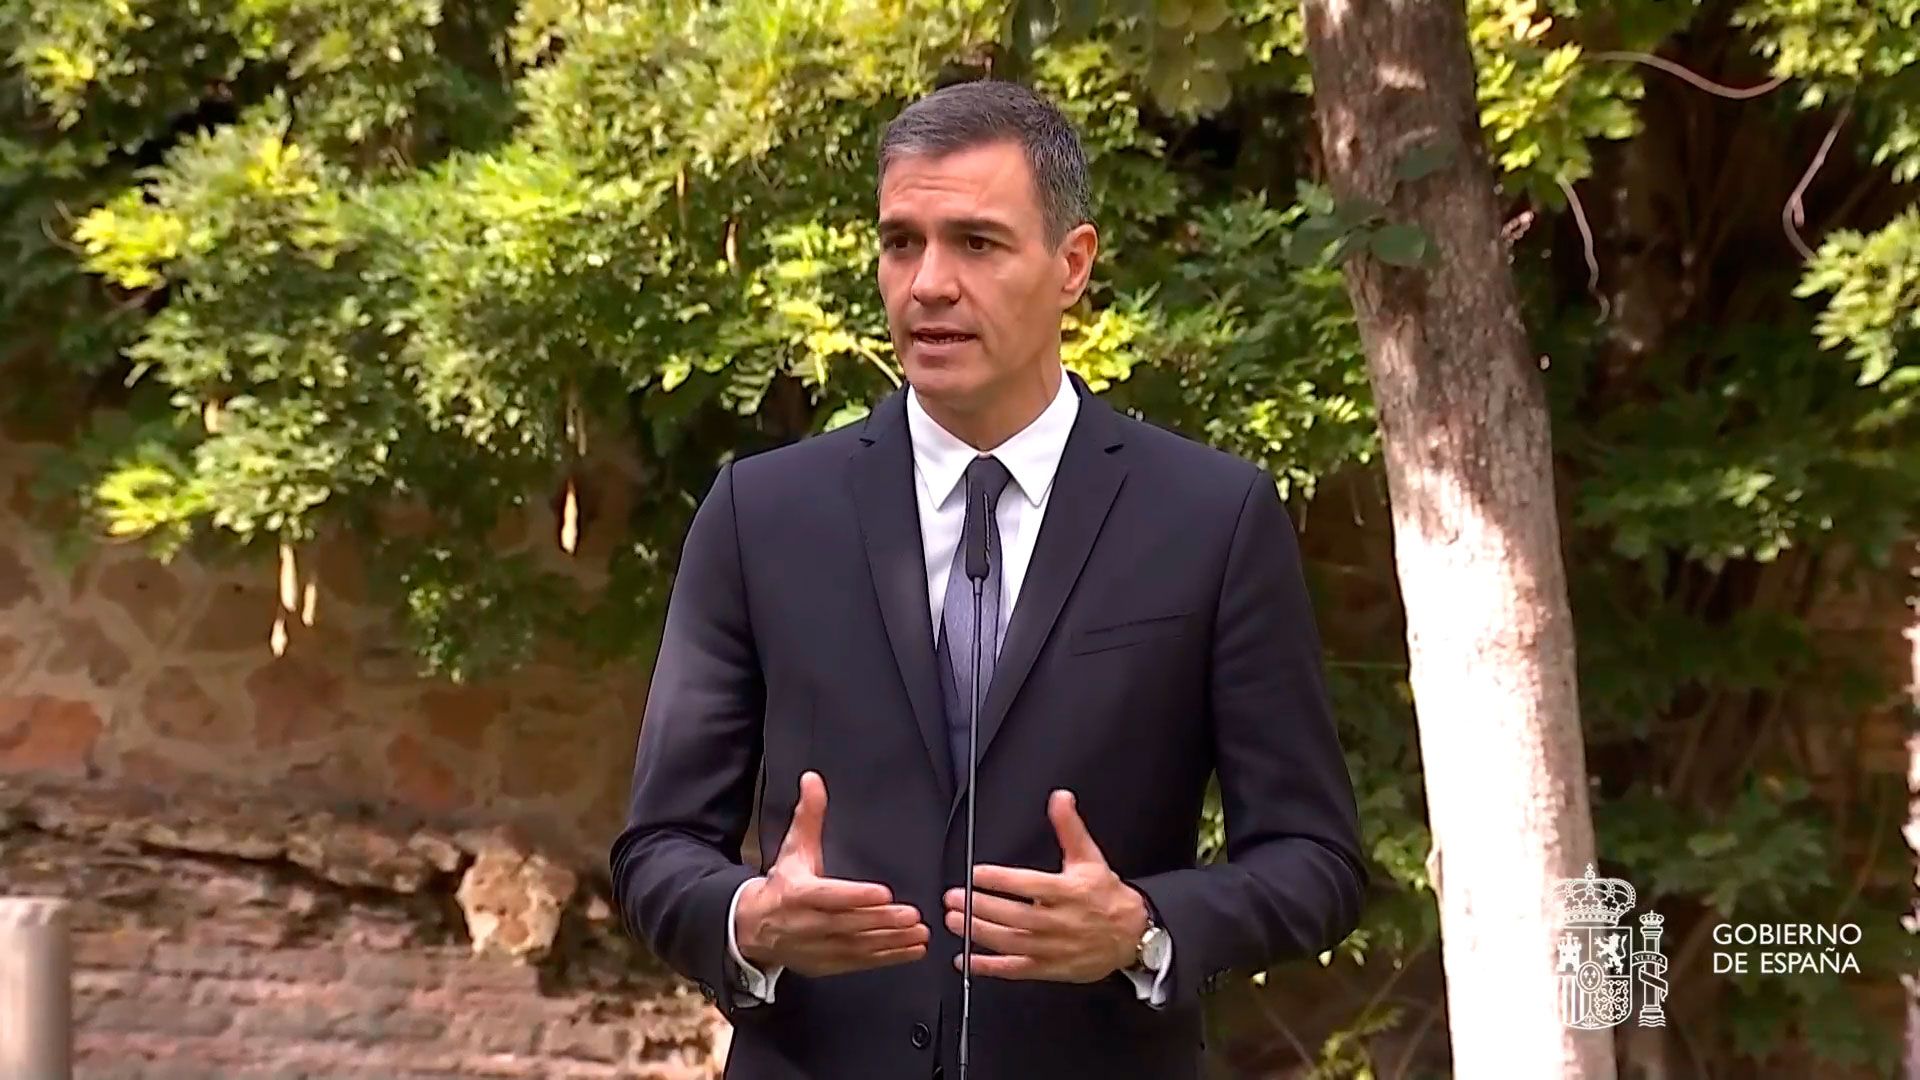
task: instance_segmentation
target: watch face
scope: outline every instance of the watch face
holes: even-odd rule
[[[1142,940],[1141,957],[1145,966],[1154,969],[1159,969],[1166,963],[1169,946],[1169,936],[1163,928],[1155,927],[1149,930]]]

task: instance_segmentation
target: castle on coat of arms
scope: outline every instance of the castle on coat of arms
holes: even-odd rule
[[[1583,878],[1560,879],[1553,890],[1558,916],[1556,967],[1559,1013],[1563,1023],[1573,1028],[1593,1030],[1613,1028],[1633,1014],[1638,1003],[1637,1025],[1654,1028],[1666,1025],[1662,1005],[1667,995],[1667,959],[1659,948],[1665,920],[1657,913],[1642,914],[1638,920],[1640,938],[1637,950],[1633,925],[1621,925],[1621,919],[1632,912],[1636,899],[1635,889],[1623,879],[1597,877],[1590,863]]]

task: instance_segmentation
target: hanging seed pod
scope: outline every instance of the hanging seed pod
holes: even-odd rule
[[[314,625],[317,603],[317,588],[314,582],[308,581],[305,586],[301,611],[301,621],[305,626],[310,627]]]
[[[725,244],[725,255],[730,270],[737,272],[739,268],[737,248],[737,236],[738,226],[736,220],[729,218],[726,229]]]
[[[294,552],[289,544],[282,542],[279,549],[280,557],[279,592],[282,609],[288,612],[295,611],[298,599],[297,574]]]
[[[563,551],[570,555],[574,554],[577,546],[578,534],[578,501],[575,483],[571,477],[567,483],[560,530],[560,544]]]
[[[270,646],[275,657],[280,657],[284,655],[288,640],[286,621],[286,614],[282,612],[276,615],[270,639]]]
[[[220,429],[223,417],[221,403],[216,400],[210,399],[203,404],[203,425],[208,434],[217,434]]]

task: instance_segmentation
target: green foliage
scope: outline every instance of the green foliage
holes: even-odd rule
[[[1848,101],[1859,102],[1869,124],[1872,162],[1890,165],[1897,181],[1920,179],[1920,97],[1913,88],[1913,69],[1920,54],[1920,0],[1876,0],[1870,3],[1831,3],[1814,0],[1749,0],[1735,13],[1734,22],[1752,32],[1755,52],[1769,59],[1775,74],[1796,80],[1803,108]]]
[[[1888,438],[1914,424],[1911,393],[1900,379],[1862,387],[1819,345],[1840,340],[1827,327],[1847,315],[1835,304],[1813,326],[1796,314],[1785,320],[1794,333],[1782,335],[1780,324],[1699,328],[1676,336],[1674,346],[1700,358],[1710,375],[1701,381],[1701,366],[1648,369],[1644,377],[1649,400],[1636,408],[1612,410],[1584,428],[1569,453],[1591,467],[1593,478],[1581,488],[1577,523],[1609,531],[1614,552],[1635,561],[1653,559],[1672,549],[1712,566],[1743,557],[1770,561],[1795,544],[1821,540],[1844,527],[1847,541],[1877,560],[1886,558],[1910,521],[1912,506],[1887,494],[1909,488],[1920,475],[1920,455],[1911,441]],[[1568,384],[1586,375],[1578,352],[1561,355]],[[1831,273],[1816,266],[1808,281]],[[1878,283],[1845,278],[1869,289]]]
[[[1822,348],[1840,349],[1859,366],[1858,380],[1863,384],[1881,384],[1896,395],[1900,412],[1911,406],[1915,383],[1920,383],[1920,365],[1901,363],[1902,353],[1920,334],[1920,210],[1910,208],[1891,224],[1871,235],[1844,229],[1829,237],[1809,266],[1796,295],[1832,294],[1816,326]]]

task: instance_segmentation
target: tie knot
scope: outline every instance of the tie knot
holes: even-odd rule
[[[984,496],[989,505],[997,505],[997,501],[1011,478],[1010,471],[993,455],[983,455],[975,458],[966,468],[966,475],[969,503]]]

